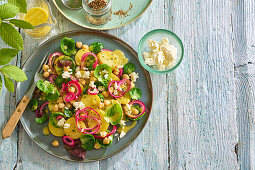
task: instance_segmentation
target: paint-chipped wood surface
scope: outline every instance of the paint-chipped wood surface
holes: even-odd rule
[[[108,32],[124,40],[136,50],[140,39],[146,32],[156,28],[164,28],[174,31],[183,41],[185,52],[182,64],[173,72],[167,75],[152,75],[155,100],[149,121],[143,131],[133,144],[119,154],[109,159],[91,163],[75,163],[58,159],[48,154],[35,145],[25,132],[21,124],[17,127],[11,138],[4,140],[0,139],[0,169],[54,169],[86,169],[90,170],[109,169],[190,169],[255,169],[255,112],[254,108],[255,78],[255,47],[254,27],[255,21],[255,2],[251,0],[242,1],[236,0],[154,0],[150,7],[141,18],[125,27]],[[1,103],[0,108],[1,114],[0,127],[1,130],[15,107],[15,93],[9,93],[3,88],[0,99]],[[25,49],[12,64],[22,65],[36,47],[45,40],[34,40],[23,33]],[[82,29],[64,18],[51,4],[58,23],[50,37],[66,31]]]

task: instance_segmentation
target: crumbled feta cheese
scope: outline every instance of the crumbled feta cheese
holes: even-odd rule
[[[136,79],[139,78],[138,73],[132,72],[129,76],[131,77],[131,81],[134,82],[136,82]]]
[[[119,124],[122,126],[125,126],[126,125],[126,121],[124,120],[120,120]]]
[[[109,72],[105,69],[101,71],[103,72],[102,73],[108,74],[107,73]]]
[[[118,65],[117,67],[118,69],[123,68],[123,65]]]
[[[80,71],[80,66],[77,66],[75,71],[78,72],[76,71]]]
[[[89,86],[93,88],[95,88],[96,87],[94,83],[94,81],[90,81],[90,82]]]
[[[63,127],[65,129],[66,129],[70,128],[70,124],[66,123],[65,123]]]
[[[66,71],[65,70],[62,74],[62,78],[65,78],[66,79],[71,77],[72,72]]]
[[[85,71],[83,75],[82,74],[82,78],[85,78],[86,79],[90,77],[90,72],[89,71]]]
[[[101,86],[99,86],[98,89],[100,91],[105,91],[105,87]]]
[[[118,96],[118,91],[116,90],[114,90],[113,94],[116,96]]]
[[[154,65],[156,67],[160,70],[164,70],[173,67],[177,57],[177,48],[169,43],[168,39],[167,38],[163,38],[165,39],[162,39],[160,44],[157,42],[152,40],[148,40],[148,44],[151,50],[151,52],[145,52],[143,53],[145,64],[146,64],[150,66]]]
[[[107,137],[111,140],[113,140],[113,137],[111,136]]]
[[[83,70],[86,71],[89,69],[85,67],[84,68],[83,66]]]
[[[116,81],[114,84],[114,89],[116,89],[117,91],[118,87],[118,83]]]
[[[85,104],[82,102],[74,102],[73,105],[75,108],[75,110],[81,109],[85,108]]]
[[[69,108],[65,106],[65,109],[68,110]]]
[[[104,78],[107,79],[108,79],[109,75],[107,72],[105,75],[104,73]]]
[[[126,134],[123,130],[122,130],[120,134],[120,138],[124,137]]]
[[[64,125],[66,120],[63,118],[62,118],[57,122],[57,126],[63,127],[62,126]]]
[[[76,78],[81,78],[81,72],[79,71],[78,70],[75,74]]]
[[[128,111],[131,110],[131,106],[129,104],[125,104],[127,105],[124,105],[124,110]]]

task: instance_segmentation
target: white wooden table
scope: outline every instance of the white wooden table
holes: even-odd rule
[[[119,154],[109,159],[91,163],[77,163],[64,161],[51,156],[35,145],[25,132],[20,123],[11,138],[4,140],[0,139],[0,169],[22,169],[26,170],[53,169],[86,169],[91,170],[104,169],[159,169],[244,169],[255,169],[255,129],[254,125],[255,115],[254,107],[255,78],[254,74],[255,66],[255,38],[254,34],[255,14],[255,0],[154,0],[151,6],[140,19],[125,27],[109,31],[106,31],[124,40],[136,50],[140,39],[146,32],[156,28],[164,28],[174,31],[183,41],[185,52],[182,64],[172,73],[165,75],[152,75],[155,100],[149,121],[143,131],[133,144]],[[0,110],[1,110],[0,129],[2,129],[15,107],[15,93],[8,93],[6,89],[2,90]],[[50,37],[66,31],[82,29],[64,18],[51,3],[58,24]],[[34,40],[23,34],[25,49],[13,63],[20,66],[38,45],[45,40]]]

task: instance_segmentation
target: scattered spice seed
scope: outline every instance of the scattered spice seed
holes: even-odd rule
[[[125,17],[129,14],[127,13],[132,10],[133,6],[132,2],[131,4],[130,2],[129,9],[125,11],[122,10],[122,9],[118,11],[114,12],[114,15],[117,15],[121,17]]]
[[[90,8],[98,10],[104,8],[107,4],[108,3],[104,0],[95,0],[91,2],[87,5],[90,7]]]

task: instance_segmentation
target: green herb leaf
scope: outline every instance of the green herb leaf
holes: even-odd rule
[[[1,96],[2,83],[2,78],[0,74],[0,94]]]
[[[53,93],[54,91],[54,85],[48,81],[47,80],[43,81],[44,80],[39,80],[37,83],[37,85],[38,89],[42,91],[42,92],[49,93]]]
[[[23,20],[16,19],[12,19],[8,21],[13,24],[17,27],[27,29],[35,29],[35,27],[31,24],[30,23]]]
[[[17,30],[10,24],[9,24],[2,22],[0,26],[0,34],[2,38],[3,41],[8,45],[14,48],[19,50],[23,50],[23,40],[21,36]]]
[[[2,5],[0,5],[0,18],[2,19],[6,19],[15,17],[18,13],[19,12],[19,8],[16,6],[12,4],[6,3]]]
[[[19,50],[8,48],[4,48],[0,49],[0,65],[4,65],[7,64],[18,54]]]
[[[5,87],[9,90],[7,91],[14,92],[14,84],[12,80],[7,76],[4,75],[4,79]]]
[[[11,65],[7,65],[5,66],[1,68],[0,67],[0,72],[2,72],[2,73],[7,75],[14,80],[20,82],[26,81],[27,79],[27,78],[24,72],[19,68],[15,66]]]
[[[27,13],[27,5],[26,0],[7,0],[9,3],[14,5],[18,7],[19,8],[19,12],[22,13]]]

